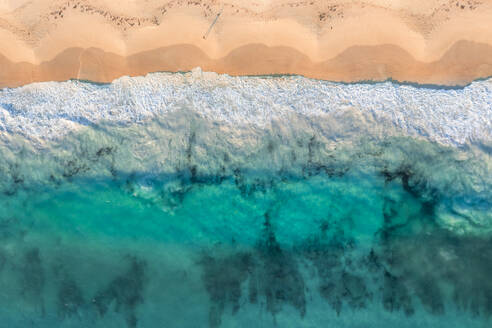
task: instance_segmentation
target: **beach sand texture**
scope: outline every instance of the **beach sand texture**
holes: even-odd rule
[[[56,81],[74,79],[109,82],[123,75],[137,76],[157,71],[188,71],[198,66],[204,70],[233,75],[298,74],[315,78],[348,82],[390,79],[428,84],[464,85],[475,79],[492,75],[492,0],[314,0],[310,1],[284,0],[187,0],[79,0],[75,1],[43,0],[0,0],[0,87],[11,87],[39,81]]]

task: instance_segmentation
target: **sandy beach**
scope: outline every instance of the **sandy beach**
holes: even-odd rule
[[[492,75],[492,1],[434,0],[376,0],[354,1],[347,0],[319,1],[257,0],[253,1],[235,0],[224,1],[202,0],[179,1],[157,0],[140,1],[130,0],[91,0],[69,1],[45,0],[2,0],[0,6],[0,87],[17,86],[33,82],[74,79],[108,82],[125,75],[135,76],[157,71],[187,71],[198,66],[204,70],[233,75],[298,74],[315,78],[346,82],[391,79],[410,82],[455,85],[463,85],[475,79]]]

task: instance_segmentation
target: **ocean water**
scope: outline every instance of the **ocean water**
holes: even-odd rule
[[[462,89],[429,88],[392,83],[342,84],[296,77],[233,77],[195,70],[188,73],[156,73],[141,77],[125,77],[108,84],[94,84],[78,81],[39,83],[0,91],[0,327],[426,327],[490,327],[492,320],[492,80],[477,81]]]

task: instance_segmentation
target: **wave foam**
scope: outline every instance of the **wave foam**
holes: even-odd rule
[[[309,79],[298,76],[272,77],[235,77],[206,72],[196,69],[188,73],[155,73],[142,77],[123,77],[110,84],[100,85],[78,81],[36,83],[17,88],[0,90],[0,131],[10,134],[18,134],[28,138],[56,139],[79,127],[106,122],[121,124],[138,123],[185,108],[194,110],[207,119],[238,125],[246,124],[263,125],[274,119],[288,115],[303,115],[308,116],[333,115],[348,109],[355,110],[381,124],[387,124],[408,135],[424,137],[444,144],[461,145],[468,143],[489,143],[492,138],[492,80],[478,81],[462,89],[435,89],[396,84],[391,82],[346,84]]]

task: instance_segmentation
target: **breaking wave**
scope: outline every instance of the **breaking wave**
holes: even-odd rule
[[[232,77],[195,69],[191,72],[182,74],[170,73],[155,73],[142,77],[123,77],[110,84],[96,84],[78,81],[36,83],[13,89],[0,90],[0,130],[32,138],[51,139],[59,138],[80,127],[105,122],[120,124],[141,123],[153,118],[186,108],[194,111],[208,120],[228,123],[237,127],[247,124],[258,126],[263,126],[272,120],[295,115],[310,117],[337,115],[346,111],[354,111],[360,115],[360,119],[371,118],[371,124],[381,127],[393,126],[396,131],[409,135],[422,137],[445,144],[460,145],[485,142],[490,146],[491,135],[492,85],[491,80],[475,82],[461,89],[420,87],[389,82],[346,84],[309,79],[298,76],[270,77]]]

